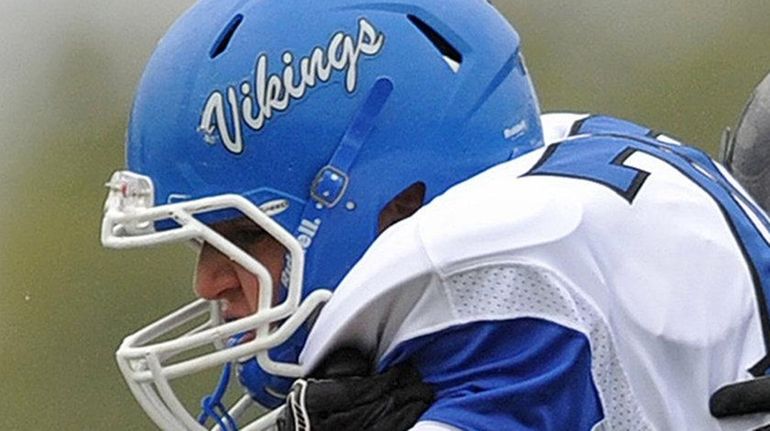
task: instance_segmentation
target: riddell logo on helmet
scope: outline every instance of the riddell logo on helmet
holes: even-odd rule
[[[313,240],[317,233],[322,221],[319,219],[309,220],[303,218],[297,230],[296,238],[300,244],[303,250],[307,250],[312,244]],[[285,286],[289,286],[291,275],[291,259],[287,257],[284,263],[284,268],[281,274],[281,283]]]
[[[243,134],[242,129],[244,125],[255,131],[261,130],[276,111],[284,111],[288,109],[292,100],[299,100],[306,96],[308,90],[321,83],[329,81],[334,71],[345,72],[345,89],[350,94],[356,89],[358,78],[358,63],[362,56],[376,56],[383,48],[385,36],[363,17],[359,22],[358,38],[340,31],[333,35],[326,48],[320,47],[314,48],[309,55],[300,59],[295,64],[295,55],[289,51],[283,52],[282,59],[284,67],[280,74],[268,74],[268,56],[262,53],[257,59],[253,82],[247,80],[240,84],[240,89],[235,86],[229,86],[226,91],[226,102],[224,93],[216,89],[210,94],[203,109],[198,130],[202,133],[206,142],[212,145],[220,140],[228,151],[239,155],[243,150]]]

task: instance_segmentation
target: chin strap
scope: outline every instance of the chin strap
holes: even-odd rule
[[[272,374],[264,370],[258,363],[256,357],[238,363],[237,375],[241,384],[248,392],[253,400],[263,407],[272,409],[284,404],[294,379]],[[269,350],[269,355],[271,359],[281,362],[297,363],[303,345],[308,334],[307,325],[302,325],[284,343]]]
[[[383,109],[393,90],[393,83],[387,78],[378,78],[369,92],[366,99],[355,115],[330,160],[317,174],[311,186],[310,192],[312,199],[308,201],[303,219],[308,220],[315,220],[307,215],[309,208],[314,210],[318,204],[318,209],[327,208],[332,208],[340,202],[348,186],[349,180],[349,172],[365,141],[375,124],[376,119]]]
[[[229,414],[227,409],[222,402],[222,398],[226,392],[231,377],[232,363],[228,362],[224,366],[218,383],[211,395],[204,396],[201,402],[201,412],[198,417],[198,421],[202,426],[210,419],[214,420],[221,430],[226,431],[238,431],[237,425],[234,419]],[[229,339],[227,343],[228,348],[233,347],[240,343],[246,334],[241,333]]]

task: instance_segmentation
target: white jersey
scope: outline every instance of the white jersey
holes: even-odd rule
[[[401,362],[411,362],[436,389],[437,397],[414,430],[625,429],[694,430],[746,430],[770,422],[759,414],[718,420],[709,414],[709,397],[723,385],[752,378],[768,354],[761,321],[767,317],[761,285],[769,277],[766,220],[720,167],[699,153],[632,124],[609,118],[566,115],[543,116],[547,146],[495,167],[450,189],[412,216],[385,231],[342,282],[316,321],[300,359],[306,370],[312,370],[327,353],[341,346],[355,346],[375,356],[380,370]]]

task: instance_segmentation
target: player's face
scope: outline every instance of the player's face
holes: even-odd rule
[[[254,313],[258,308],[259,288],[270,288],[275,290],[283,267],[285,251],[282,245],[254,223],[246,219],[238,219],[212,225],[213,229],[251,255],[266,267],[272,277],[274,285],[269,287],[260,286],[257,277],[210,245],[204,244],[199,253],[194,282],[194,288],[197,295],[202,298],[221,301],[223,316],[226,320],[234,320]]]

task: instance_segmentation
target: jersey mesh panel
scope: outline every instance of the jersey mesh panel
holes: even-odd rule
[[[557,278],[540,269],[522,265],[507,265],[480,268],[450,276],[446,281],[447,292],[458,316],[464,320],[535,318],[545,319],[577,330],[587,335],[591,349],[591,366],[593,378],[601,398],[606,418],[602,423],[609,430],[643,430],[652,429],[641,410],[630,388],[628,380],[615,351],[608,328],[595,309],[584,298],[561,285]]]

